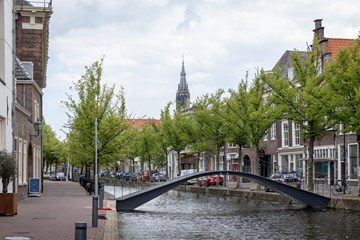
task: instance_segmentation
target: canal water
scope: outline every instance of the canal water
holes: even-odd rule
[[[299,205],[289,205],[281,203],[204,195],[173,190],[141,206],[132,212],[118,213],[118,226],[121,239],[139,239],[144,240],[161,239],[165,240],[180,239],[285,239],[360,239],[360,214],[356,213],[336,210],[313,210],[305,209]],[[114,191],[117,197],[135,190],[121,188]],[[111,189],[105,190],[113,194]]]

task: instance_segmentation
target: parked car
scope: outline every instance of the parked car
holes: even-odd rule
[[[211,186],[215,186],[217,182],[217,176],[209,176],[207,177],[202,177],[198,178],[197,182],[199,186],[207,186],[205,187]],[[223,185],[223,181],[224,181],[222,176],[219,176],[219,184],[217,184],[221,186]]]
[[[159,182],[159,174],[158,173],[154,173],[154,175],[153,173],[149,179],[150,182]]]
[[[56,175],[56,180],[59,181],[65,181],[66,180],[65,175],[65,173],[63,172],[57,172]]]
[[[116,172],[115,175],[115,179],[120,180],[122,177],[123,173],[121,172]]]
[[[149,181],[150,179],[150,175],[151,175],[150,171],[147,170],[146,172],[145,170],[141,177],[141,180],[144,181]]]
[[[166,180],[166,175],[161,173],[159,175],[159,181],[161,182],[165,182]]]
[[[298,188],[301,188],[301,179],[297,173],[298,172],[292,171],[288,172],[274,172],[269,178],[269,179],[291,186]],[[269,187],[268,189],[267,187],[266,191],[270,191]]]
[[[133,181],[133,173],[127,172],[129,173],[124,173],[122,176],[122,180],[129,181]]]
[[[180,177],[185,176],[196,173],[196,169],[183,169],[185,170],[181,170],[180,173]],[[185,184],[190,185],[196,184],[196,178],[188,180],[187,181]]]
[[[52,181],[56,181],[56,177],[55,173],[51,173],[49,177],[49,180]]]

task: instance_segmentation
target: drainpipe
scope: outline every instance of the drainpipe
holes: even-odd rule
[[[12,138],[13,146],[13,153],[15,161],[17,161],[15,152],[16,148],[16,124],[15,126],[16,118],[16,111],[15,107],[16,95],[16,86],[15,71],[16,51],[16,26],[15,19],[16,15],[15,6],[15,0],[13,0],[12,3],[13,4],[12,9],[12,35],[13,39],[12,48],[13,46],[12,53],[12,58],[13,56],[12,63],[12,76],[13,80],[12,99],[12,134],[13,140]],[[13,179],[13,193],[16,193],[18,189],[17,188],[17,177],[16,177],[14,178]]]

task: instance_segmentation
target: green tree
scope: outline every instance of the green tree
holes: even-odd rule
[[[331,115],[338,123],[342,123],[346,125],[346,129],[342,130],[345,132],[352,132],[356,134],[358,145],[359,147],[360,145],[360,34],[358,37],[350,47],[342,49],[340,51],[337,55],[336,61],[326,66],[325,71],[324,78],[329,91],[327,95],[328,97],[328,101],[332,103],[332,109],[338,110]],[[359,191],[360,189],[360,148],[358,147],[357,175],[359,184]]]
[[[45,172],[48,172],[50,167],[54,164],[55,164],[55,173],[57,169],[57,166],[60,162],[64,152],[62,142],[56,137],[56,133],[51,129],[51,126],[45,123],[43,127],[43,166],[46,166]]]
[[[138,133],[137,139],[138,149],[139,156],[142,163],[144,163],[144,161],[147,161],[149,169],[150,171],[151,169],[151,165],[157,150],[156,145],[156,133],[154,129],[152,128],[150,124],[149,125],[145,124]]]
[[[259,148],[260,142],[272,125],[276,121],[283,117],[283,112],[281,106],[276,106],[274,103],[272,98],[268,98],[269,90],[266,85],[266,80],[268,76],[264,71],[260,71],[260,73],[256,75],[250,87],[246,98],[244,95],[245,100],[243,108],[245,109],[245,123],[250,132],[250,140],[251,144],[255,147],[256,151],[256,161],[257,167],[254,172],[259,175],[260,163],[259,152]]]
[[[126,131],[128,127],[123,89],[115,94],[115,84],[111,87],[102,84],[102,69],[103,59],[94,63],[89,67],[85,67],[86,72],[70,89],[78,93],[76,98],[68,94],[68,100],[63,102],[67,108],[68,122],[66,126],[70,129],[68,136],[69,148],[71,152],[71,158],[75,158],[75,162],[80,165],[88,166],[94,163],[95,159],[94,139],[95,135],[95,118],[98,122],[98,151],[99,165],[104,165],[113,164],[118,160],[119,156],[124,156],[125,152],[124,148],[126,137]]]
[[[161,116],[167,119],[162,124],[164,133],[167,137],[167,140],[171,151],[175,151],[177,153],[178,169],[178,174],[180,174],[181,166],[180,155],[181,151],[185,150],[186,148],[191,142],[190,136],[184,131],[188,123],[190,115],[184,113],[179,105],[177,105],[172,118],[168,120],[168,112],[163,112],[164,116]]]
[[[319,73],[320,65],[318,57],[321,53],[316,37],[313,42],[313,46],[311,50],[305,53],[305,55],[296,52],[292,56],[292,64],[295,74],[295,80],[284,78],[281,74],[281,69],[276,69],[273,73],[265,75],[264,80],[271,88],[271,99],[284,109],[284,113],[283,118],[291,120],[300,125],[302,135],[308,146],[309,160],[307,166],[308,187],[309,191],[313,191],[314,183],[314,144],[315,140],[319,139],[326,134],[328,129],[334,126],[334,122],[328,116],[330,107],[326,97],[326,91],[323,80],[322,74]]]
[[[199,140],[204,139],[208,144],[207,146],[203,145],[196,146],[199,148],[208,147],[213,150],[210,152],[216,153],[216,169],[219,170],[220,168],[220,149],[225,146],[225,141],[226,133],[224,129],[224,123],[223,116],[225,113],[225,103],[222,96],[224,92],[224,89],[219,89],[213,94],[207,94],[197,99],[196,104],[196,116],[195,118],[202,135]]]
[[[135,158],[139,156],[138,145],[137,140],[138,136],[137,132],[138,130],[132,127],[130,127],[127,131],[127,135],[130,139],[131,137],[131,141],[127,141],[128,143],[126,147],[125,154],[125,158],[127,158],[131,161],[132,171],[133,172],[135,172]]]
[[[0,176],[2,180],[2,184],[3,190],[2,188],[2,193],[7,193],[8,191],[8,186],[11,180],[15,177],[16,171],[16,163],[15,159],[14,154],[10,153],[5,150],[1,150],[0,153]]]

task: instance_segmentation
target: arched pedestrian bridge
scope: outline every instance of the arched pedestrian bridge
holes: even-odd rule
[[[188,180],[204,176],[217,175],[233,175],[248,179],[259,184],[276,191],[280,193],[288,196],[298,201],[303,203],[311,208],[327,208],[330,200],[329,198],[300,189],[265,178],[260,176],[242,172],[232,171],[208,171],[206,172],[200,172],[173,179],[169,181],[162,184],[157,185],[152,188],[148,189],[144,189],[124,196],[116,199],[116,207],[117,211],[127,211],[132,210],[145,203],[176,187],[177,186],[184,183]]]

